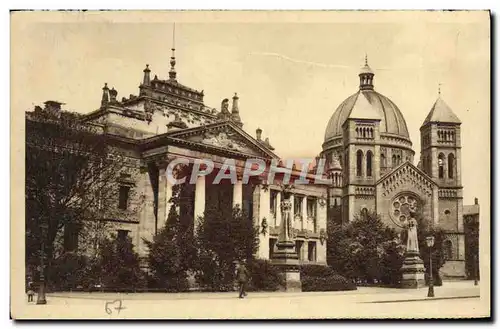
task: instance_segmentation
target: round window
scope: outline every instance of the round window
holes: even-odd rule
[[[418,203],[417,199],[413,196],[407,195],[400,195],[391,202],[390,216],[396,225],[403,227],[410,217],[410,212],[416,212],[418,207]]]

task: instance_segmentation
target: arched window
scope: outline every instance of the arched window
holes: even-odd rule
[[[454,176],[454,155],[450,153],[448,156],[448,176],[449,178],[453,178]]]
[[[392,156],[392,167],[396,166],[397,164],[396,165],[397,158],[395,154],[393,155]]]
[[[372,175],[372,152],[370,151],[368,151],[366,155],[366,172],[368,177],[371,177]]]
[[[381,154],[381,168],[385,168],[387,167],[385,154]]]
[[[438,172],[439,178],[444,178],[444,167],[445,157],[443,153],[440,153],[438,157]]]
[[[452,242],[449,240],[445,240],[443,244],[444,254],[445,259],[449,260],[453,258],[453,249]]]
[[[362,164],[363,152],[360,150],[358,150],[356,155],[357,159],[356,174],[358,176],[362,176]]]

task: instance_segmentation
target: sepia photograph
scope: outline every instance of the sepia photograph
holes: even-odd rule
[[[10,16],[11,120],[10,315],[15,320],[46,319],[266,320],[317,319],[486,319],[491,317],[490,187],[491,183],[491,12],[480,11],[11,11]]]

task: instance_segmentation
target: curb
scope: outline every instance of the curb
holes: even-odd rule
[[[405,302],[426,301],[444,300],[449,299],[461,299],[476,298],[480,298],[480,296],[478,295],[475,295],[471,296],[460,296],[440,297],[431,297],[415,299],[394,300],[377,301],[363,302],[360,303],[396,303]]]

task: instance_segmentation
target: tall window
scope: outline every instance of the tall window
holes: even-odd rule
[[[360,150],[358,150],[356,155],[357,159],[356,174],[358,176],[362,176],[362,164],[363,152]]]
[[[128,204],[130,188],[129,186],[121,185],[119,189],[119,206],[118,204],[119,209],[125,210],[128,208]]]
[[[444,161],[445,157],[443,153],[440,153],[439,157],[438,158],[438,172],[439,178],[444,178]]]
[[[274,190],[271,190],[270,197],[270,209],[273,221],[272,220],[273,226],[276,226],[277,211],[278,207],[277,202],[277,196],[278,192]]]
[[[387,167],[386,158],[385,154],[381,154],[381,168],[385,168]]]
[[[366,156],[367,176],[370,177],[372,176],[372,152],[370,151],[368,151],[366,155]]]
[[[312,241],[311,241],[309,242],[308,243],[308,261],[312,262],[316,262],[316,242]]]
[[[296,251],[300,261],[304,260],[303,253],[303,245],[304,241],[298,240],[296,240],[295,243]]]
[[[303,197],[299,196],[295,196],[294,199],[294,217],[298,215],[298,216],[302,217],[302,205]]]
[[[448,156],[448,176],[449,178],[453,178],[454,176],[454,155],[450,153]]]
[[[393,154],[392,157],[392,167],[396,166],[397,164],[397,158],[395,154]]]

